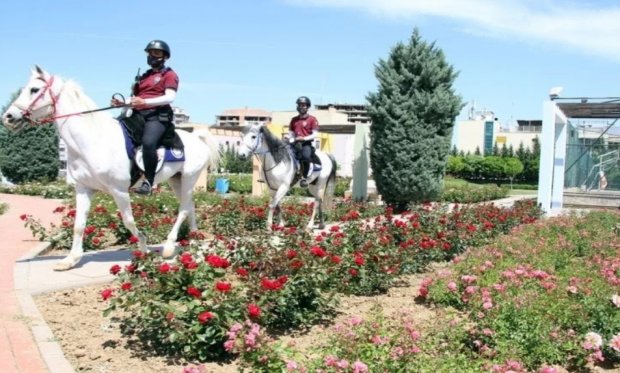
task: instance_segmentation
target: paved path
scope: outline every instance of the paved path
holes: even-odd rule
[[[41,248],[42,243],[34,239],[29,229],[25,228],[19,216],[23,214],[30,214],[39,219],[47,227],[52,222],[58,223],[61,215],[52,213],[54,209],[60,205],[60,201],[28,196],[0,194],[0,202],[9,204],[8,211],[0,216],[0,242],[2,246],[2,255],[0,259],[0,372],[6,373],[21,372],[35,373],[49,371],[30,329],[33,325],[29,319],[23,315],[20,303],[22,296],[19,291],[15,290],[14,269],[16,262],[25,255]]]

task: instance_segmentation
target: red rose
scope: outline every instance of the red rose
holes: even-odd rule
[[[159,269],[160,273],[163,274],[164,274],[168,273],[171,269],[171,268],[170,264],[163,262],[165,263],[160,264]]]
[[[132,236],[129,237],[129,240],[130,244],[135,244],[139,242],[139,241],[138,237],[132,235]]]
[[[187,293],[197,299],[201,298],[202,294],[202,293],[199,289],[190,286],[190,287],[187,288]]]
[[[106,300],[113,296],[113,289],[108,288],[101,291],[101,295],[103,300]]]
[[[122,284],[121,287],[122,290],[128,291],[132,289],[132,284],[130,282],[126,282]]]
[[[121,266],[117,264],[116,264],[112,266],[109,271],[112,275],[116,275],[117,274],[121,271]]]
[[[204,324],[208,322],[212,319],[214,318],[214,314],[208,311],[204,311],[198,315],[198,319],[201,324]]]
[[[215,286],[216,290],[217,290],[221,292],[229,292],[232,288],[231,284],[226,282],[220,281],[218,281]]]
[[[261,313],[261,310],[259,306],[255,304],[249,304],[247,308],[248,309],[248,313],[251,318],[256,318],[260,317]]]
[[[317,246],[313,246],[310,251],[312,254],[318,257],[322,258],[326,256],[327,254],[322,248]]]

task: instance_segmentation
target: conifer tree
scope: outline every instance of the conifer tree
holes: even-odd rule
[[[59,140],[55,125],[48,124],[37,126],[28,126],[19,132],[11,133],[4,126],[0,126],[0,169],[6,178],[12,182],[19,183],[34,181],[51,181],[57,178],[59,170]],[[0,110],[5,113],[8,105]],[[17,94],[13,94],[11,101],[15,99]]]
[[[456,95],[452,86],[458,74],[446,60],[442,51],[432,43],[423,41],[416,27],[407,44],[399,43],[393,47],[387,60],[380,59],[375,68],[375,74],[379,83],[377,92],[368,93],[369,115],[372,121],[370,158],[377,189],[387,203],[403,209],[408,202],[420,202],[434,199],[441,193],[443,177],[450,148],[451,137],[455,119],[464,105],[460,96]]]

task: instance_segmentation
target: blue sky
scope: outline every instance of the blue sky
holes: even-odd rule
[[[551,87],[564,86],[563,96],[620,97],[620,6],[616,1],[528,0],[222,0],[130,1],[106,0],[28,0],[5,2],[0,13],[0,43],[4,66],[0,86],[0,106],[5,106],[14,92],[26,82],[31,66],[37,64],[54,74],[77,81],[99,106],[107,106],[111,95],[116,92],[127,94],[137,68],[146,69],[145,45],[152,39],[163,39],[171,45],[172,57],[168,63],[180,76],[181,84],[175,105],[184,108],[194,122],[213,124],[215,115],[226,109],[245,107],[273,110],[294,110],[296,96],[307,95],[316,103],[365,103],[366,94],[377,89],[374,67],[378,60],[388,58],[390,50],[397,42],[407,42],[415,26],[419,28],[422,38],[437,45],[460,74],[455,83],[456,92],[468,103],[475,102],[477,110],[492,110],[503,124],[515,119],[542,119],[542,103]]]

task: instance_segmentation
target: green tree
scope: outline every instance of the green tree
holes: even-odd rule
[[[520,174],[524,170],[524,166],[518,158],[512,157],[507,157],[502,159],[505,161],[504,167],[504,174],[510,179],[511,187],[512,189],[512,183],[515,177]]]
[[[222,155],[220,162],[219,169],[222,169],[229,173],[252,173],[252,157],[243,158],[239,155],[238,151],[234,145],[232,146],[226,145],[225,149],[220,143],[220,151]]]
[[[369,93],[367,98],[369,102],[369,115],[372,121],[370,158],[378,191],[386,202],[398,208],[404,208],[408,202],[418,202],[435,199],[441,192],[443,175],[450,149],[450,142],[455,119],[464,105],[460,96],[456,95],[452,86],[458,74],[446,60],[443,52],[433,44],[423,41],[416,27],[407,44],[399,43],[393,48],[387,60],[381,59],[375,67],[375,75],[379,82],[378,92]]]
[[[500,156],[500,149],[496,141],[493,146],[491,154],[484,154],[486,155],[497,156],[495,157]]]
[[[0,168],[7,179],[15,183],[20,183],[32,181],[47,181],[54,180],[58,177],[59,165],[59,140],[55,125],[28,126],[19,132],[10,132],[3,124],[0,128]],[[18,94],[14,94],[11,98],[11,102],[16,98]],[[0,110],[5,113],[8,104]]]

